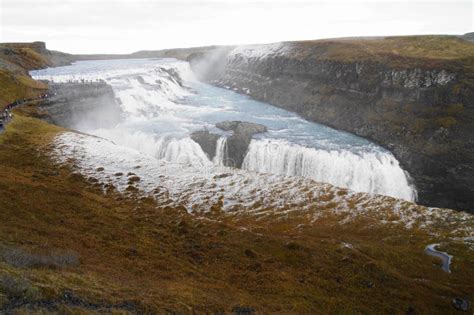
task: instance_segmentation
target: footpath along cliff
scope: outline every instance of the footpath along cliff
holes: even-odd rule
[[[298,113],[307,119],[367,138],[389,149],[411,175],[418,190],[420,204],[474,211],[474,43],[455,36],[414,36],[409,37],[373,38],[357,38],[279,43],[275,44],[243,46],[190,55],[188,59],[194,68],[205,79],[217,85],[231,88],[257,99]]]
[[[41,94],[46,92],[48,88],[46,84],[34,80],[29,76],[28,72],[32,70],[39,69],[50,66],[56,66],[70,64],[75,58],[71,55],[64,53],[47,50],[44,42],[34,42],[32,43],[0,43],[0,109],[19,99],[27,99],[36,98]]]

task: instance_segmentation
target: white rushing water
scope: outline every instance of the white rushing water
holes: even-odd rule
[[[222,166],[226,165],[224,163],[227,159],[227,138],[225,137],[220,137],[217,142],[216,149],[216,154],[213,160],[214,164],[218,166]]]
[[[259,123],[267,126],[268,132],[254,136],[251,143],[242,168],[249,171],[305,177],[358,191],[386,195],[412,201],[416,199],[416,190],[410,185],[409,177],[390,152],[362,138],[307,121],[295,114],[262,102],[258,102],[238,93],[199,82],[194,77],[188,63],[171,59],[138,59],[134,60],[113,60],[77,62],[69,66],[32,71],[33,78],[62,82],[82,80],[104,80],[111,86],[123,112],[123,121],[113,128],[90,129],[86,121],[74,127],[81,131],[108,139],[119,145],[133,149],[157,159],[201,167],[203,172],[212,165],[223,165],[227,155],[226,137],[230,134],[215,128],[215,123],[227,120],[239,120]],[[189,138],[191,133],[204,128],[221,135],[217,145],[215,158],[211,161],[198,144]]]

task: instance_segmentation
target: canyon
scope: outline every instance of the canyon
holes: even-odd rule
[[[390,150],[410,174],[418,191],[418,203],[427,205],[473,211],[474,199],[474,111],[474,47],[472,43],[454,36],[414,36],[410,37],[340,39],[244,46],[191,54],[188,58],[192,66],[208,82],[235,90],[255,98],[300,114],[304,118],[367,138]]]

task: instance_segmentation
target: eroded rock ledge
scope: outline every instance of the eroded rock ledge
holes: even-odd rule
[[[266,132],[267,130],[266,126],[256,123],[237,121],[224,121],[216,124],[216,127],[225,131],[232,131],[233,133],[227,139],[227,145],[226,156],[224,160],[224,165],[234,167],[241,168],[243,161],[248,150],[249,145],[254,134]],[[201,131],[197,131],[191,134],[191,138],[198,143],[211,160],[215,157],[217,146],[217,142],[220,137],[218,134],[212,133],[207,130],[203,130]]]
[[[112,127],[120,121],[122,112],[120,106],[115,98],[112,87],[104,82],[94,82],[90,83],[49,83],[48,98],[43,100],[39,107],[48,114],[50,122],[61,126],[80,130]]]
[[[446,37],[420,37],[365,40],[360,39],[286,43],[237,47],[218,60],[211,58],[214,64],[202,76],[211,83],[244,93],[254,98],[297,113],[309,120],[317,122],[367,138],[390,150],[414,179],[418,192],[420,204],[470,211],[474,211],[474,109],[474,61],[474,44],[456,38]],[[437,44],[456,46],[457,51],[471,52],[464,58],[441,54],[434,48]],[[194,70],[198,68],[207,56],[198,56],[189,59]],[[413,57],[412,47],[415,42],[419,50],[425,52]],[[437,56],[430,59],[429,55]],[[391,50],[385,48],[394,46]]]

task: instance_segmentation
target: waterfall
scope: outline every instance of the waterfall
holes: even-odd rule
[[[416,199],[416,191],[410,184],[409,178],[391,153],[363,139],[303,120],[297,115],[264,103],[257,102],[246,97],[196,81],[188,63],[174,60],[147,60],[132,60],[86,61],[63,67],[45,69],[31,72],[35,79],[53,80],[59,82],[103,80],[111,86],[122,112],[122,121],[113,128],[105,129],[81,129],[80,131],[108,139],[119,145],[133,149],[157,159],[201,167],[226,166],[228,159],[228,147],[227,138],[223,136],[217,140],[215,156],[212,162],[199,145],[188,136],[204,126],[213,128],[217,122],[225,120],[239,120],[244,121],[256,119],[268,127],[268,132],[251,141],[242,166],[245,170],[266,173],[305,177],[356,191],[386,195],[412,201]]]
[[[312,179],[357,191],[386,195],[411,201],[416,200],[416,191],[410,186],[408,177],[392,154],[388,152],[372,152],[354,153],[350,151],[320,150],[287,143],[284,141],[268,140],[252,140],[242,168],[246,170],[267,173],[307,177]]]
[[[177,138],[169,135],[151,135],[143,132],[120,128],[110,129],[99,129],[94,131],[94,135],[111,140],[116,144],[134,149],[155,158],[177,163],[190,164],[197,167],[202,166],[209,166],[212,164],[199,145],[188,137]]]
[[[225,137],[220,137],[217,142],[216,148],[216,152],[215,156],[213,160],[214,164],[218,165],[219,166],[225,166],[225,162],[228,156],[227,153],[227,138]]]

